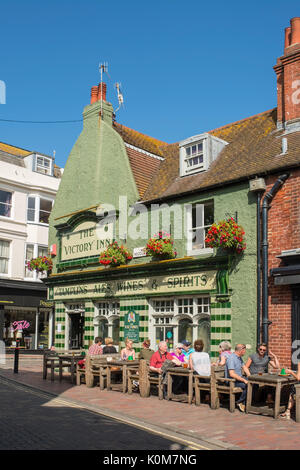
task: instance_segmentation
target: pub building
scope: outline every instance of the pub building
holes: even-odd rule
[[[260,216],[260,198],[266,188],[264,178],[276,174],[284,163],[272,151],[272,145],[278,142],[283,131],[277,128],[277,108],[272,109],[213,130],[205,131],[173,144],[169,144],[131,129],[115,121],[112,105],[106,100],[106,83],[101,83],[91,89],[91,103],[85,107],[83,114],[83,129],[69,156],[50,217],[49,232],[49,244],[55,248],[52,273],[45,281],[48,288],[48,299],[55,303],[55,345],[57,349],[88,348],[96,336],[113,337],[116,347],[123,347],[125,338],[132,338],[135,350],[139,351],[145,338],[150,338],[154,350],[160,340],[167,340],[170,349],[178,341],[202,338],[212,358],[218,357],[218,345],[222,340],[246,344],[249,353],[254,352],[260,339],[261,325],[257,325],[260,290],[257,286],[259,269],[257,259],[260,252],[257,229]],[[241,255],[206,246],[205,237],[210,225],[230,217],[244,228],[247,246]],[[146,255],[145,247],[148,239],[162,230],[170,232],[177,254],[176,259],[158,260]],[[134,255],[128,264],[115,267],[99,265],[99,254],[114,240],[127,247]]]

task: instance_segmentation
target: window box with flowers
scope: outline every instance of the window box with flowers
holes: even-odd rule
[[[99,263],[105,266],[109,266],[114,267],[127,264],[132,258],[132,253],[122,245],[120,247],[117,242],[113,242],[108,245],[107,249],[100,254]]]
[[[244,237],[245,233],[243,227],[237,224],[235,220],[232,217],[225,220],[223,220],[213,224],[208,231],[205,242],[208,247],[215,248],[220,248],[232,254],[234,253],[241,254],[245,251],[246,245]]]
[[[169,234],[165,232],[161,231],[149,239],[146,246],[146,252],[147,256],[151,256],[153,260],[159,260],[172,259],[176,258],[177,254],[176,250],[174,248],[174,243]]]
[[[39,273],[47,272],[51,272],[52,270],[53,264],[51,258],[47,256],[39,256],[39,257],[31,259],[31,260],[26,262],[26,266],[29,271],[35,271]]]

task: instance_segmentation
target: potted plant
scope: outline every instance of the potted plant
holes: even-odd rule
[[[122,245],[120,247],[117,242],[113,242],[108,245],[107,249],[100,254],[99,262],[105,266],[113,266],[111,267],[127,264],[132,258],[132,253]]]
[[[51,272],[52,270],[53,265],[52,260],[50,257],[46,256],[39,256],[41,257],[34,258],[27,262],[26,266],[29,271],[35,271],[39,273],[46,272]]]
[[[160,232],[149,239],[146,246],[146,252],[147,256],[151,256],[155,260],[169,259],[173,259],[178,255],[173,245],[174,243],[169,234],[163,231]]]
[[[231,253],[235,253],[239,254],[243,253],[246,248],[246,245],[244,237],[245,233],[243,227],[237,224],[235,220],[232,217],[225,220],[223,220],[213,224],[208,231],[205,240],[206,246],[213,248],[220,248]]]

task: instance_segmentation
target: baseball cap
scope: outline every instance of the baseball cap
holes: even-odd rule
[[[186,340],[182,340],[184,341],[181,341],[181,344],[184,346],[190,346],[191,344],[192,343]]]

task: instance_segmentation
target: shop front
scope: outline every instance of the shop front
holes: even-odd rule
[[[1,331],[1,338],[7,349],[13,349],[18,344],[23,350],[40,350],[49,348],[53,345],[54,325],[53,302],[47,300],[45,286],[38,284],[35,286],[29,286],[27,282],[19,282],[7,280],[4,285],[0,285]]]

